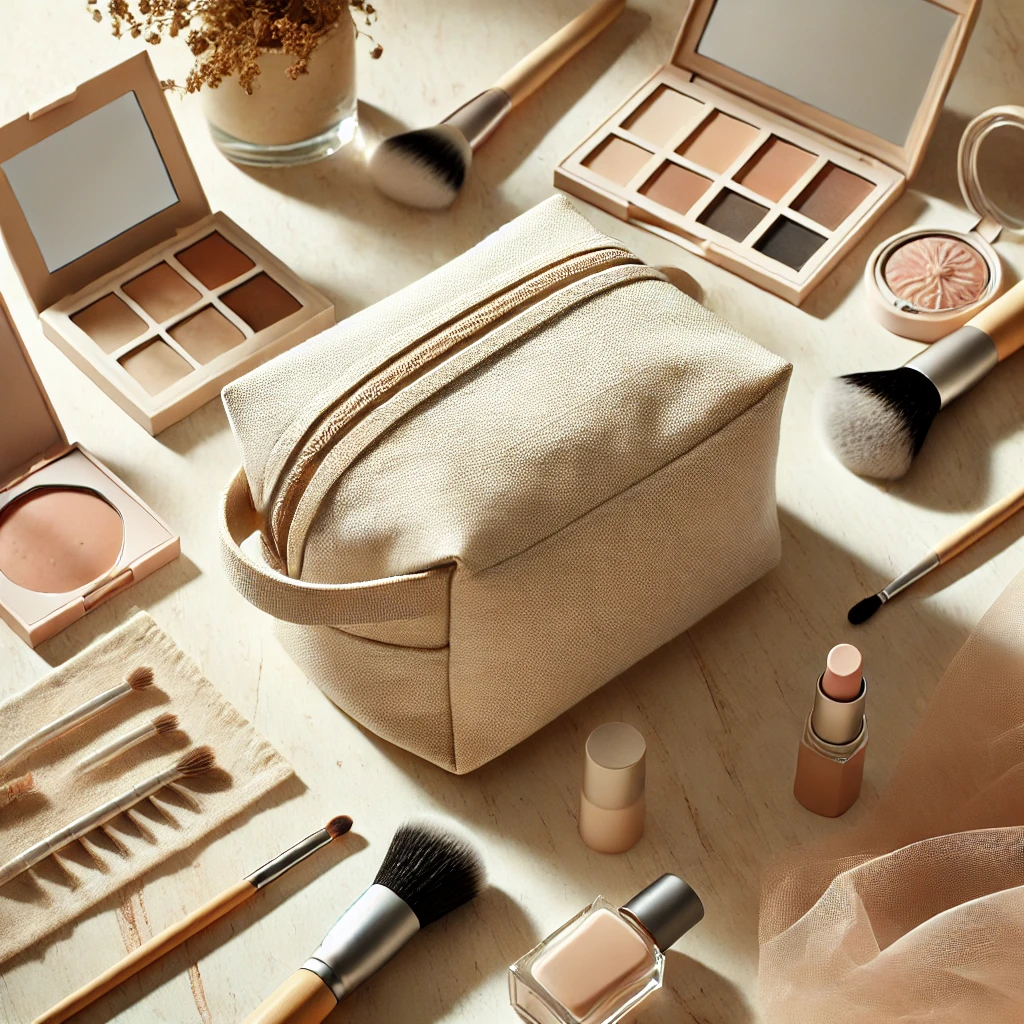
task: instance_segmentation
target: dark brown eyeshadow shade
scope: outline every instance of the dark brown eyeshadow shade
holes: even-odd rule
[[[774,202],[778,201],[793,187],[815,162],[815,155],[773,135],[758,151],[737,176],[736,180],[758,194]]]
[[[795,270],[800,270],[826,240],[824,237],[784,217],[780,217],[756,244],[755,248],[767,256]]]
[[[767,208],[725,188],[701,215],[698,221],[708,227],[737,241],[744,239],[768,212]]]
[[[873,183],[830,162],[821,170],[793,204],[794,209],[827,228],[834,231],[874,189]]]
[[[176,315],[198,300],[201,294],[186,281],[166,262],[159,264],[123,285],[122,290],[151,316],[158,324]]]
[[[110,353],[147,332],[148,326],[118,295],[111,293],[71,316],[71,320],[82,330],[91,337],[104,352]]]
[[[301,309],[301,303],[266,273],[261,273],[221,296],[221,301],[255,331],[259,332]]]
[[[582,164],[596,174],[620,186],[625,186],[643,167],[652,156],[650,152],[631,143],[613,136],[608,138],[586,157]]]
[[[216,288],[233,280],[254,267],[254,262],[246,255],[225,239],[217,232],[215,232],[176,254],[176,259],[207,288]]]
[[[201,364],[209,363],[218,356],[242,343],[245,339],[245,334],[213,306],[208,306],[169,329],[168,333],[191,357]]]
[[[639,190],[650,199],[681,214],[686,214],[711,185],[711,180],[670,162],[666,162]]]
[[[129,374],[136,379],[149,394],[156,395],[162,392],[192,372],[192,366],[168,345],[162,341],[157,339],[139,347],[121,358],[120,363]]]

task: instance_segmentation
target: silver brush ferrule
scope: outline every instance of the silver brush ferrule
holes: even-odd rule
[[[933,550],[916,563],[898,575],[877,595],[883,604],[885,603],[929,573],[940,564],[939,557]]]
[[[419,920],[406,902],[385,886],[374,884],[360,896],[330,930],[321,944],[302,967],[316,974],[329,986],[338,1001],[377,971],[394,956],[420,928]]]
[[[964,326],[931,346],[905,365],[922,373],[933,383],[939,394],[942,408],[978,383],[998,363],[998,355],[995,344],[987,334],[975,327]]]
[[[320,829],[249,874],[246,878],[255,888],[259,889],[275,880],[297,864],[332,841],[332,835],[325,829]]]
[[[497,127],[511,108],[511,99],[507,93],[497,88],[491,88],[468,101],[441,122],[457,129],[464,137],[472,149],[476,149]]]

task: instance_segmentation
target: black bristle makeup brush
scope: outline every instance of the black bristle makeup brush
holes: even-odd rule
[[[431,823],[409,823],[398,828],[374,882],[334,925],[311,957],[246,1019],[245,1024],[320,1024],[345,996],[390,960],[419,930],[474,898],[483,886],[484,872],[478,854],[466,841]]]
[[[1020,282],[963,326],[895,370],[847,374],[832,381],[817,396],[817,417],[827,445],[841,464],[858,475],[880,479],[898,479],[906,473],[921,448],[936,414],[982,379],[998,363],[1024,346],[1024,282]]]
[[[525,57],[491,87],[470,100],[440,123],[432,127],[401,133],[381,142],[371,156],[369,166],[372,179],[380,191],[403,204],[424,209],[441,209],[450,206],[463,186],[475,149],[485,141],[512,109],[529,96],[618,17],[624,8],[626,0],[599,0]]]

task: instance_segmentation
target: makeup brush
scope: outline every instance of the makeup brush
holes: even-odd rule
[[[951,560],[1024,508],[1024,487],[1021,487],[973,517],[959,529],[942,540],[918,562],[900,574],[875,595],[865,598],[852,607],[848,614],[848,621],[852,624],[864,623],[884,604],[939,566]]]
[[[0,756],[0,769],[21,757],[66,734],[135,691],[140,691],[152,685],[154,677],[153,670],[148,667],[138,667],[128,674],[122,682],[84,703],[70,712],[48,724]]]
[[[353,823],[349,816],[337,816],[328,821],[325,826],[282,853],[188,915],[152,938],[86,985],[34,1020],[32,1024],[58,1024],[68,1019],[240,905],[316,852],[350,831]]]
[[[0,886],[47,857],[154,794],[165,786],[184,778],[194,777],[210,771],[215,764],[213,751],[204,745],[187,752],[174,766],[147,779],[30,847],[0,868]]]
[[[839,461],[855,474],[881,479],[897,479],[905,475],[922,446],[936,413],[980,381],[995,365],[1024,346],[1024,285],[1021,281],[964,325],[899,368],[885,371],[853,373],[835,379],[818,395],[818,419],[827,444]]]
[[[0,784],[0,809],[8,806],[25,797],[35,789],[34,777],[30,772],[7,783]]]
[[[78,762],[75,771],[82,772],[107,763],[129,749],[155,736],[165,734],[177,729],[179,722],[178,717],[171,713],[164,713],[157,716],[150,722],[117,737]]]
[[[416,932],[477,896],[483,882],[483,866],[476,852],[467,842],[432,824],[408,823],[398,828],[374,882],[330,929],[323,942],[295,973],[246,1018],[245,1024],[319,1024],[334,1010],[338,1002],[390,960]]]
[[[495,129],[510,111],[530,95],[615,20],[625,7],[625,0],[599,0],[519,62],[490,88],[467,102],[436,126],[402,133],[382,141],[370,157],[369,166],[372,179],[379,190],[402,204],[426,209],[441,209],[451,205],[464,183],[474,152]]]

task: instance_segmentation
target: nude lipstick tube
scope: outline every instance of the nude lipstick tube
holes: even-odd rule
[[[794,796],[807,809],[822,816],[838,817],[851,807],[860,794],[868,732],[865,712],[867,687],[863,672],[863,659],[858,649],[848,644],[838,644],[828,654],[826,668],[817,681],[814,703],[806,723],[799,750],[794,788]]]

